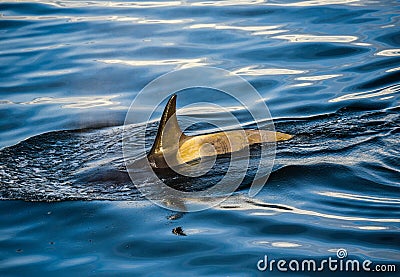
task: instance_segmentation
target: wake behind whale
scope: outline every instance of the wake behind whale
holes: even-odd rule
[[[0,198],[4,200],[20,199],[30,201],[92,200],[139,200],[143,198],[131,181],[127,173],[122,153],[122,144],[123,126],[95,129],[67,130],[46,133],[30,138],[15,145],[0,150]],[[351,165],[358,164],[367,171],[376,169],[376,160],[383,160],[385,164],[379,163],[385,174],[395,176],[399,169],[399,165],[396,160],[400,151],[398,143],[399,139],[400,124],[399,108],[365,112],[356,109],[346,108],[330,114],[305,118],[282,119],[275,122],[277,129],[296,135],[292,140],[277,143],[277,155],[272,178],[287,168],[301,168],[331,163],[350,167]],[[169,185],[188,190],[197,190],[220,179],[229,162],[229,158],[222,156],[207,174],[198,178],[166,175],[163,180]],[[258,150],[256,145],[251,152],[249,168],[240,189],[246,189],[249,181],[257,169]],[[133,137],[147,129],[144,125],[128,127]],[[157,123],[151,123],[146,127],[153,140],[157,130]],[[399,187],[394,178],[386,178],[385,184],[394,188]],[[152,187],[150,183],[143,183],[135,185]],[[371,173],[371,177],[381,181]],[[382,145],[377,149],[376,145]]]

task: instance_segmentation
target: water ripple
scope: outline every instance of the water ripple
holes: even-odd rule
[[[387,56],[391,57],[400,56],[400,49],[385,49],[387,50],[383,50],[375,54],[378,56]]]
[[[210,64],[211,63],[207,63],[205,58],[196,58],[194,59],[182,59],[160,60],[115,60],[117,59],[109,60],[98,60],[96,61],[101,62],[109,64],[119,64],[131,66],[158,66],[173,65],[177,65],[177,68],[184,69],[182,68],[187,68],[199,66],[205,66]]]
[[[7,16],[0,14],[0,19],[5,20],[38,21],[64,20],[68,22],[72,22],[96,21],[129,22],[137,24],[182,24],[194,21],[192,19],[150,19],[137,17],[123,16],[114,16],[116,15],[108,16],[73,16],[75,15],[67,16],[60,16],[62,15],[56,16]]]
[[[341,43],[347,43],[355,41],[359,38],[355,36],[348,36],[340,35],[336,36],[332,35],[319,35],[297,34],[290,34],[286,35],[273,36],[273,38],[285,40],[287,40],[291,42],[297,42],[301,43],[308,42],[322,42]]]
[[[282,29],[278,29],[282,26],[278,25],[274,26],[275,25],[263,26],[233,26],[218,24],[209,23],[205,24],[194,24],[189,26],[188,28],[191,29],[205,29],[210,28],[208,29],[223,30],[235,30],[246,31],[251,33],[251,35],[273,35],[278,33],[287,32],[287,30]]]
[[[375,203],[394,204],[400,204],[400,199],[393,198],[377,197],[365,195],[356,195],[344,193],[334,192],[319,192],[318,194],[331,197],[335,197],[345,199],[349,199],[353,200],[371,202]]]
[[[254,65],[255,66],[249,66],[235,70],[233,72],[234,74],[243,75],[254,76],[275,75],[292,75],[304,73],[308,72],[305,70],[299,70],[280,68],[258,68],[258,67]]]
[[[370,91],[362,92],[351,93],[337,97],[333,99],[329,100],[329,102],[336,102],[352,100],[361,99],[371,98],[376,97],[380,97],[388,95],[395,94],[395,95],[400,92],[400,85],[394,85],[392,86],[391,86],[380,89]],[[390,99],[388,98],[381,98],[381,100]]]
[[[114,106],[111,108],[121,108],[117,105],[121,102],[112,101],[112,99],[117,97],[120,95],[113,95],[109,96],[91,96],[69,97],[58,98],[52,97],[42,97],[36,98],[30,101],[24,102],[19,102],[15,103],[7,100],[0,101],[0,104],[16,104],[29,105],[50,104],[64,104],[60,107],[65,108],[70,108],[87,109],[108,106]]]

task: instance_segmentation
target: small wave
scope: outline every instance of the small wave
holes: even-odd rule
[[[370,91],[362,92],[351,93],[329,100],[329,102],[336,102],[352,100],[362,99],[385,96],[393,94],[398,94],[400,91],[400,84],[395,85]]]

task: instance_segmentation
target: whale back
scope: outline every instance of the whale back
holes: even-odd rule
[[[203,157],[219,155],[239,151],[251,145],[255,144],[282,141],[292,138],[292,136],[287,134],[272,131],[256,130],[236,130],[220,132],[195,136],[189,136],[185,135],[179,126],[176,115],[176,97],[175,93],[169,100],[162,115],[154,143],[147,157],[149,161],[154,168],[165,168],[169,167],[167,160],[174,165],[186,163]],[[200,151],[204,145],[212,146],[212,149]]]

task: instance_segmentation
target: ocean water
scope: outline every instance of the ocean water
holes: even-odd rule
[[[400,271],[400,145],[400,52],[399,1],[326,0],[314,1],[265,1],[259,0],[211,1],[32,1],[0,2],[0,219],[0,276],[67,275],[193,275],[240,276],[274,274],[279,270],[260,272],[256,263],[266,255],[271,259],[321,259],[337,258],[337,249],[347,250],[347,259],[371,260],[374,264],[394,264]],[[261,192],[254,198],[248,197],[249,183],[244,182],[228,200],[211,209],[194,213],[181,213],[163,209],[146,200],[131,181],[126,171],[122,151],[123,122],[131,102],[144,86],[156,78],[172,70],[208,65],[232,71],[245,79],[256,88],[268,106],[277,130],[294,135],[292,140],[278,143],[273,171]],[[229,160],[217,159],[216,171],[194,181],[181,178],[165,180],[181,187],[197,189],[218,179]],[[238,110],[231,101],[214,92],[213,101],[232,110],[242,123],[253,124],[246,111]],[[193,102],[200,102],[213,93],[194,90],[179,94],[178,108]],[[180,118],[190,118],[194,123],[205,117],[224,120],[224,113],[213,110],[205,114],[191,110],[178,112]],[[152,138],[158,126],[156,120],[146,127]],[[132,136],[145,130],[145,124],[131,128]],[[258,167],[250,164],[247,177],[253,176]],[[211,131],[210,126],[204,124],[199,130],[203,132]]]

